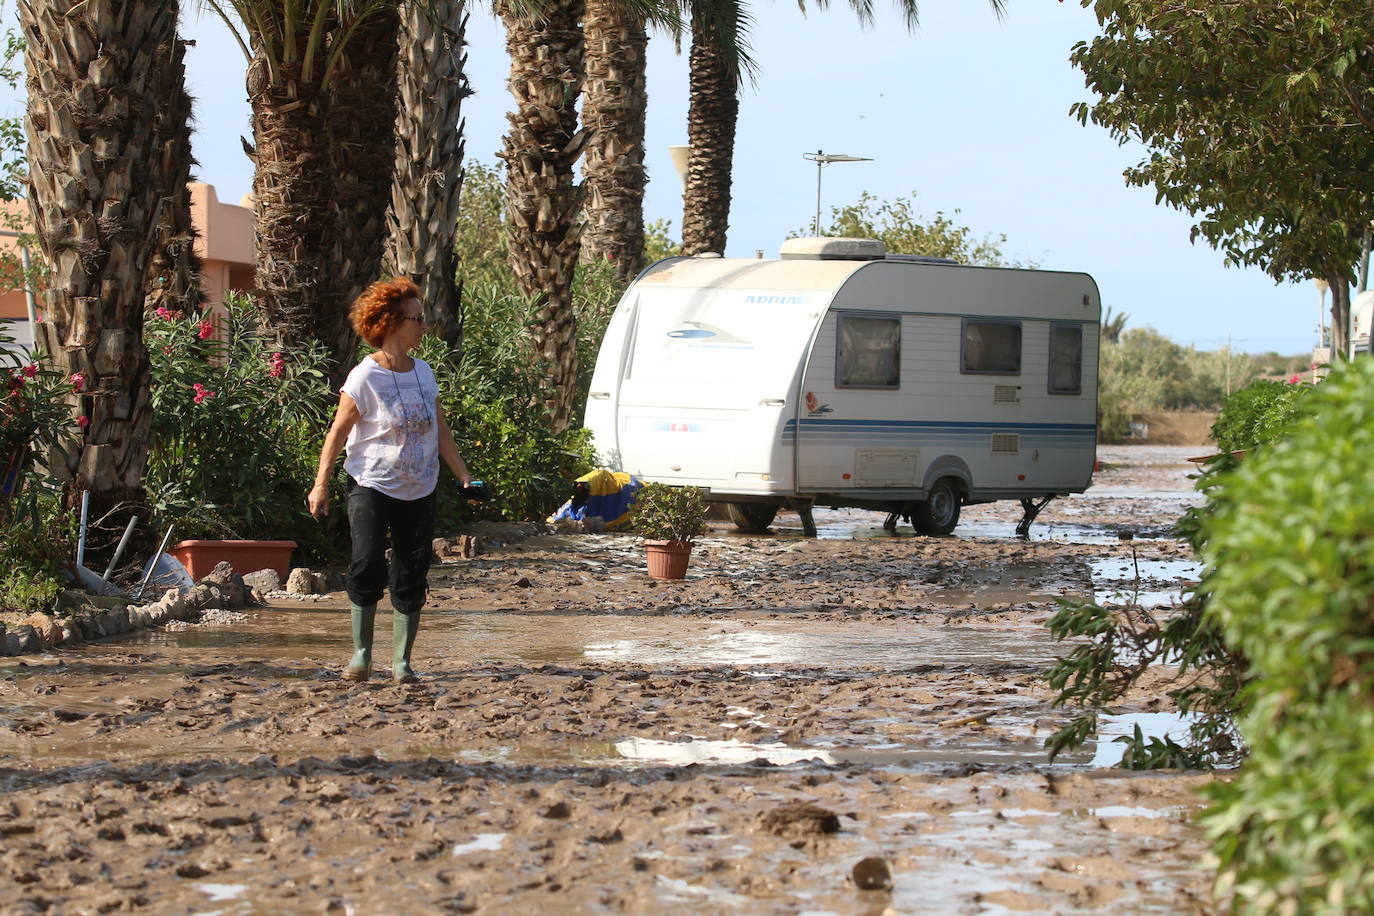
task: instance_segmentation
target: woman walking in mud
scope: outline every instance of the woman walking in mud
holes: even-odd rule
[[[359,336],[377,351],[362,359],[343,384],[334,421],[324,441],[314,485],[308,496],[309,511],[317,518],[329,513],[328,483],[341,450],[346,450],[347,508],[352,549],[347,581],[355,652],[342,677],[362,682],[369,678],[376,604],[389,585],[393,614],[393,681],[408,684],[419,680],[409,664],[426,594],[435,514],[434,497],[441,459],[465,488],[473,481],[439,404],[437,383],[429,365],[409,354],[427,330],[417,285],[405,278],[374,282],[354,303],[350,317]],[[385,553],[389,537],[392,555],[389,571]]]

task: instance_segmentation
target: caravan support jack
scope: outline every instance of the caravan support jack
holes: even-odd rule
[[[1042,498],[1037,502],[1032,498],[1023,498],[1019,500],[1023,510],[1023,516],[1016,528],[1016,536],[1025,539],[1029,538],[1030,527],[1040,512],[1054,499],[1055,495],[1051,494]]]
[[[813,504],[810,500],[796,499],[787,501],[791,508],[798,513],[803,527],[803,533],[805,537],[814,538],[819,535],[813,517]]]

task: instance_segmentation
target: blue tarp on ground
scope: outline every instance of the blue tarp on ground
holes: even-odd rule
[[[629,525],[629,510],[641,485],[629,473],[598,469],[576,479],[573,499],[566,503],[549,519],[550,523],[560,520],[574,520],[581,521],[594,517],[602,519],[609,530]]]

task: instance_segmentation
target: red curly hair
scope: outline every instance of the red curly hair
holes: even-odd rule
[[[396,277],[389,280],[378,281],[369,286],[355,301],[351,309],[351,319],[354,329],[369,346],[380,347],[388,334],[398,328],[404,317],[402,304],[409,299],[420,299],[420,290],[412,280],[404,277]]]

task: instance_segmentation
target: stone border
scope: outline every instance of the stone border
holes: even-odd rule
[[[58,606],[68,605],[67,613],[60,610],[51,615],[39,612],[30,615],[12,627],[0,624],[0,656],[17,656],[90,641],[143,629],[158,627],[172,620],[198,621],[205,610],[223,607],[224,597],[219,588],[203,582],[182,595],[177,589],[169,589],[155,603],[132,606],[123,602],[115,602],[109,607],[96,606],[85,594],[66,592]]]

